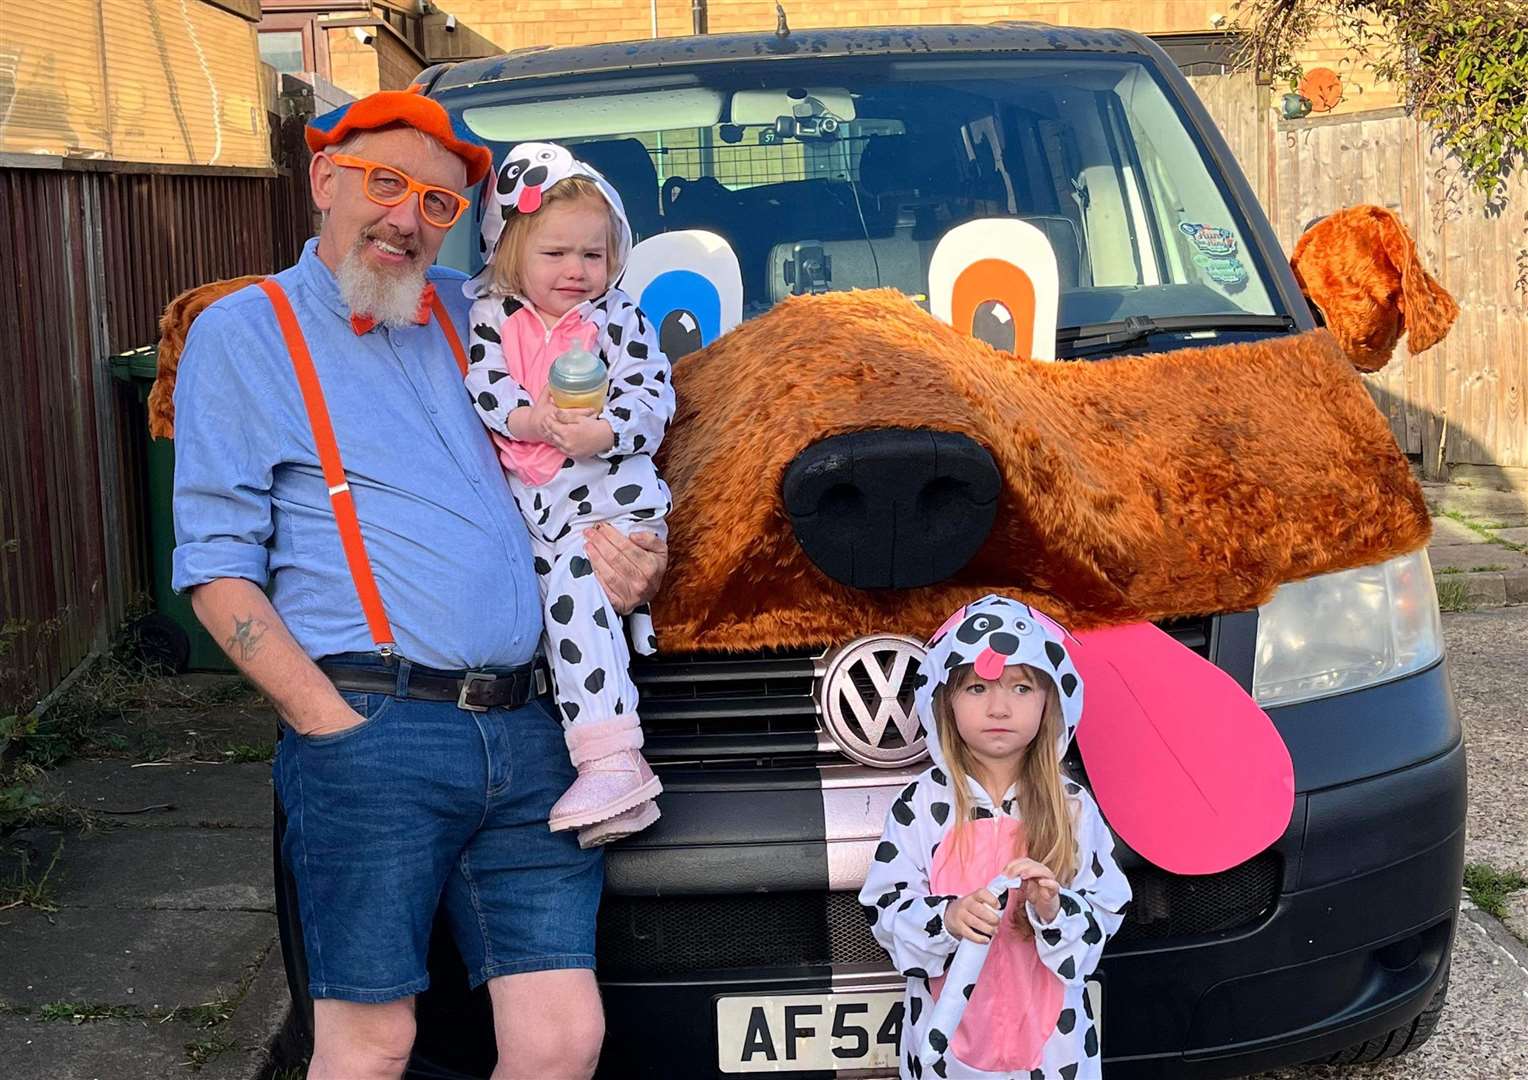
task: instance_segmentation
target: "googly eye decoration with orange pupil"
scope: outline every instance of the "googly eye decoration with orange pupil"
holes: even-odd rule
[[[657,328],[659,344],[671,363],[709,344],[742,321],[742,287],[740,265],[729,244],[720,236],[699,229],[660,234],[643,240],[633,248],[619,286],[635,298],[642,310]]]
[[[937,244],[929,268],[930,313],[960,331],[1021,358],[1054,361],[1059,282],[1054,251],[1046,237],[1037,227],[1013,218],[969,221],[949,231]]]

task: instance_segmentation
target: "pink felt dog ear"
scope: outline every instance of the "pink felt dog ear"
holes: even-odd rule
[[[1152,625],[1143,623],[1079,633],[1069,650],[1084,685],[1084,709],[1076,735],[1094,795],[1110,826],[1130,847],[1157,866],[1178,874],[1209,874],[1235,866],[1269,847],[1286,829],[1293,809],[1294,779],[1290,754],[1269,718],[1231,677]]]

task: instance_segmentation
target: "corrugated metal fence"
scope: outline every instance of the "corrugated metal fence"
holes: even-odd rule
[[[294,262],[313,222],[303,171],[83,169],[47,159],[52,168],[0,167],[0,526],[0,715],[52,687],[88,652],[101,646],[137,596],[149,589],[142,533],[144,510],[143,413],[134,392],[109,377],[107,357],[157,340],[157,318],[167,302],[186,287],[234,275],[271,272]]]
[[[1342,207],[1367,202],[1396,210],[1414,234],[1423,263],[1457,298],[1462,312],[1449,337],[1432,349],[1413,358],[1402,344],[1385,370],[1365,378],[1403,450],[1421,457],[1427,476],[1442,477],[1450,464],[1528,466],[1528,171],[1510,177],[1504,205],[1490,206],[1462,178],[1456,165],[1437,149],[1430,129],[1396,109],[1295,121],[1278,118],[1268,89],[1256,87],[1247,75],[1190,78],[1236,154],[1288,253],[1309,223]]]

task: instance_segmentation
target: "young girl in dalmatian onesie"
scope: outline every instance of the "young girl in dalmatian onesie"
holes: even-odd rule
[[[545,609],[546,641],[567,743],[579,776],[550,812],[552,830],[578,828],[580,845],[588,848],[637,831],[657,820],[660,783],[640,754],[642,737],[623,624],[595,577],[584,549],[584,530],[605,522],[624,533],[640,530],[663,536],[671,497],[652,460],[675,409],[670,370],[650,323],[629,296],[613,286],[631,250],[631,233],[619,196],[599,173],[553,143],[525,143],[512,147],[500,169],[480,228],[484,269],[464,286],[472,304],[470,364],[465,382],[482,420],[493,433],[515,498],[529,528]],[[577,344],[601,357],[609,367],[609,387],[604,410],[559,409],[551,403],[546,380],[554,359]],[[627,622],[637,651],[651,654],[655,646],[651,617],[644,605]]]
[[[1052,620],[1015,600],[990,595],[956,612],[931,639],[915,701],[934,763],[895,800],[860,897],[876,938],[908,980],[901,1046],[901,1076],[1030,1080],[1086,1080],[1102,1076],[1098,1021],[1084,988],[1132,893],[1112,857],[1113,839],[1088,791],[1063,777],[1058,766],[1081,715],[1083,689],[1066,648],[1067,635]],[[974,951],[991,942],[973,985],[949,985],[945,976],[963,940]],[[950,1033],[930,1024],[943,994],[962,994],[970,1000],[940,1014],[964,1011]],[[1024,879],[999,898],[986,887],[999,877]]]

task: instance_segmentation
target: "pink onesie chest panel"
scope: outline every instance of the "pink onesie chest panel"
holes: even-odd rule
[[[1040,1067],[1045,1043],[1056,1028],[1065,996],[1062,982],[1040,960],[1032,937],[1023,937],[1010,920],[1014,905],[1020,902],[1013,892],[952,1043],[953,1056],[968,1066],[992,1073]],[[966,823],[960,843],[949,833],[936,851],[930,873],[931,893],[962,896],[986,886],[1011,860],[1025,853],[1022,824],[1009,817],[1000,816]],[[930,991],[937,1001],[945,981],[942,976],[931,981]]]

